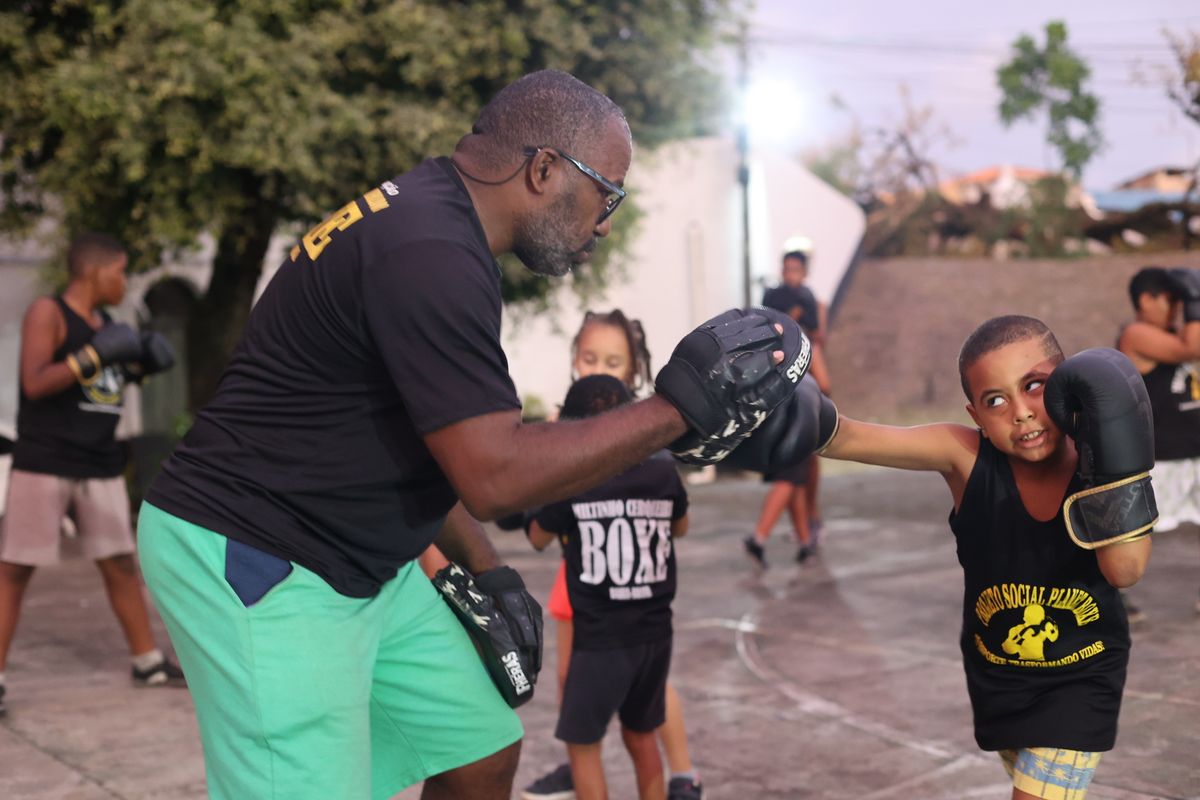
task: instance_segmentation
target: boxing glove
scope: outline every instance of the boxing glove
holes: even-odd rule
[[[110,322],[96,332],[88,343],[78,350],[67,356],[66,361],[80,383],[92,383],[104,366],[133,361],[140,357],[142,352],[142,343],[137,333],[127,324],[116,322]]]
[[[1043,397],[1045,409],[1056,426],[1075,441],[1078,457],[1077,473],[1084,489],[1068,497],[1064,504],[1064,517],[1069,535],[1077,545],[1089,549],[1130,539],[1149,533],[1159,517],[1148,471],[1154,466],[1153,421],[1149,398],[1141,375],[1126,356],[1111,348],[1094,348],[1078,353],[1057,366],[1046,382]]]
[[[1186,267],[1176,267],[1168,271],[1175,284],[1179,297],[1183,300],[1185,322],[1191,322],[1200,320],[1200,270]]]
[[[787,400],[808,369],[812,347],[797,323],[784,313],[764,308],[733,309],[709,320],[683,338],[655,379],[656,390],[676,407],[692,430],[668,446],[679,460],[694,464],[710,464],[721,460],[767,418],[776,407]],[[784,359],[776,365],[771,354],[783,350]]]
[[[832,401],[821,393],[813,377],[807,374],[795,389],[791,397],[778,408],[744,441],[727,456],[724,462],[740,468],[766,473],[775,472],[797,464],[825,447],[836,434],[838,423],[838,412]]]
[[[485,667],[501,695],[511,707],[518,707],[532,698],[542,662],[543,636],[543,619],[541,606],[526,590],[520,575],[510,567],[501,566],[474,576],[453,562],[437,572],[431,580],[476,645]]]
[[[163,372],[171,368],[175,362],[175,356],[174,351],[166,337],[156,331],[142,331],[140,335],[141,352],[137,359],[125,365],[129,377],[135,380],[140,380],[147,376]]]

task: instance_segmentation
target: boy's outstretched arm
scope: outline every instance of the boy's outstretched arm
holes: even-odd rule
[[[968,474],[977,454],[979,433],[973,429],[955,423],[939,423],[910,427],[901,427],[864,422],[840,416],[836,433],[821,455],[826,457],[910,470],[934,471],[947,475],[956,472]]]

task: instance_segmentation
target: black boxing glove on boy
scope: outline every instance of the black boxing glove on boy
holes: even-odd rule
[[[1154,466],[1153,421],[1149,398],[1141,375],[1125,355],[1111,348],[1095,348],[1079,352],[1056,367],[1046,382],[1043,398],[1046,411],[1054,423],[1075,441],[1079,459],[1077,472],[1085,488],[1067,498],[1063,508],[1067,531],[1077,546],[1090,549],[1147,535],[1159,518],[1149,471]]]
[[[148,376],[166,371],[175,364],[175,353],[168,340],[161,333],[154,331],[142,331],[140,335],[141,353],[137,359],[125,365],[126,371],[132,379],[140,381]]]
[[[772,413],[764,423],[726,457],[725,462],[740,468],[766,473],[776,472],[798,464],[826,447],[836,434],[838,426],[838,412],[832,401],[822,393],[812,375],[806,375],[795,389],[791,397]]]
[[[454,562],[436,572],[431,581],[458,618],[476,645],[486,670],[509,707],[516,708],[532,698],[542,660],[543,619],[541,606],[526,590],[520,575],[510,567],[501,566],[473,576]]]
[[[79,382],[86,385],[94,381],[105,366],[133,361],[140,357],[142,350],[141,340],[138,335],[129,325],[118,322],[110,322],[95,332],[90,341],[75,352],[67,355],[66,362]]]
[[[781,312],[757,307],[750,310],[733,309],[703,323],[679,342],[666,365],[657,373],[655,389],[678,409],[691,430],[668,446],[677,459],[691,464],[710,464],[721,460],[754,430],[789,396],[808,370],[812,346],[796,322]],[[785,358],[778,364],[773,363],[772,352],[782,350]]]
[[[1200,270],[1187,267],[1177,267],[1169,270],[1169,274],[1176,286],[1176,290],[1183,302],[1184,317],[1186,322],[1200,321]]]

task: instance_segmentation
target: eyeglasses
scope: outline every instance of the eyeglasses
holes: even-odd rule
[[[523,155],[530,159],[542,150],[550,150],[569,162],[581,172],[606,190],[605,207],[597,220],[596,225],[600,225],[614,213],[628,193],[621,187],[614,183],[586,164],[557,148],[546,146],[529,146],[523,149]]]

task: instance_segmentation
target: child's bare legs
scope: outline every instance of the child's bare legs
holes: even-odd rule
[[[95,562],[101,574],[111,607],[121,626],[131,654],[136,656],[154,651],[155,645],[149,614],[133,554],[124,554],[99,560]]]
[[[664,723],[656,731],[665,751],[669,769],[672,774],[691,773],[693,768],[690,758],[681,701],[669,680],[665,690],[665,700],[666,714]]]
[[[807,494],[807,484],[799,486],[794,486],[788,502],[788,508],[793,524],[795,535],[800,545],[806,549],[810,544],[809,509]]]
[[[1028,793],[1014,787],[1011,800],[1040,800],[1036,796]]]
[[[765,498],[758,522],[756,523],[754,537],[761,544],[769,538],[772,529],[783,512],[789,505],[795,486],[787,481],[774,481]]]
[[[637,732],[622,726],[622,738],[633,762],[640,800],[665,800],[666,793],[661,760],[654,732]],[[578,792],[579,783],[576,779],[576,788],[578,796],[583,800],[584,796]],[[572,764],[574,769],[574,758],[572,754]]]
[[[8,650],[14,637],[24,593],[34,572],[35,567],[0,561],[0,673],[5,670]]]
[[[808,515],[810,526],[815,525],[819,527],[823,527],[823,520],[819,505],[818,492],[818,486],[820,470],[820,457],[810,455],[809,478],[804,487],[808,505]],[[815,536],[812,543],[814,547],[818,544],[819,539]]]
[[[558,683],[558,705],[562,706],[563,691],[568,672],[571,656],[573,637],[573,620],[556,619],[556,667]]]
[[[607,800],[607,791],[601,756],[601,741],[591,744],[567,744],[568,756],[577,800]]]

